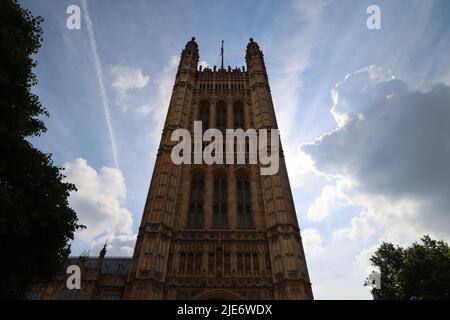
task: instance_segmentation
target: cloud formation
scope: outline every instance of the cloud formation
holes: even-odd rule
[[[179,56],[172,55],[174,56],[170,56],[168,63],[165,64],[162,71],[158,76],[156,82],[158,88],[156,96],[154,100],[155,102],[155,106],[152,110],[152,112],[154,123],[151,127],[152,127],[152,131],[150,133],[150,138],[153,144],[157,145],[159,141],[164,124],[165,119],[169,105],[175,78],[179,62]]]
[[[317,229],[312,228],[308,228],[301,231],[302,238],[302,242],[304,246],[308,248],[308,254],[312,256],[319,255],[323,253],[322,240],[322,238],[320,234]]]
[[[130,257],[133,255],[137,234],[127,235],[122,235],[108,234],[100,238],[92,243],[91,248],[91,255],[97,255],[106,243],[107,245],[107,256],[125,256]]]
[[[79,223],[85,225],[87,228],[76,233],[76,238],[90,246],[93,241],[106,234],[114,234],[131,235],[132,221],[132,216],[130,212],[124,205],[126,198],[126,188],[122,172],[117,168],[104,167],[97,171],[92,167],[88,163],[85,159],[79,158],[74,161],[64,165],[66,178],[67,181],[75,184],[77,188],[78,192],[72,192],[69,199],[70,206],[76,211],[79,219]]]
[[[350,202],[342,191],[343,187],[341,183],[338,183],[338,185],[325,185],[322,189],[320,196],[316,198],[309,208],[307,212],[307,216],[311,221],[318,222],[325,220],[332,212],[340,208],[350,204]]]
[[[447,231],[450,226],[450,151],[448,118],[450,120],[450,87],[443,84],[435,85],[427,91],[420,91],[412,89],[404,82],[394,77],[390,72],[375,66],[370,66],[346,76],[344,80],[337,84],[332,94],[334,104],[331,111],[337,125],[336,129],[318,139],[313,143],[304,145],[302,149],[312,157],[318,170],[339,179],[347,179],[353,182],[347,193],[357,201],[370,207],[372,199],[381,199],[386,206],[394,207],[400,204],[405,208],[405,214],[413,219],[410,223],[415,223],[431,231]]]
[[[273,72],[270,72],[272,93],[277,120],[281,135],[287,168],[291,182],[294,187],[302,187],[305,182],[305,175],[309,172],[314,172],[314,167],[309,157],[299,150],[299,123],[298,118],[303,99],[301,92],[304,85],[302,75],[312,66],[313,55],[317,45],[317,37],[324,23],[324,10],[330,4],[330,0],[323,0],[309,1],[296,1],[290,2],[290,11],[292,15],[289,19],[297,28],[284,28],[284,24],[277,24],[277,41],[268,41],[262,49],[271,57],[266,62],[270,68],[273,63]]]
[[[117,100],[117,104],[122,112],[126,112],[129,107],[128,96],[128,91],[135,89],[142,89],[148,84],[150,77],[144,74],[140,69],[136,69],[126,66],[117,65],[111,67],[110,71],[113,78],[112,87],[116,90]],[[141,114],[144,111],[150,111],[150,108],[144,108],[141,105],[138,109]]]

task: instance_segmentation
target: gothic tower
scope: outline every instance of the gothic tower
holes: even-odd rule
[[[198,68],[199,52],[197,42],[194,37],[186,45],[182,52],[142,219],[124,297],[128,299],[313,299],[312,291],[282,149],[280,148],[279,171],[274,175],[260,175],[260,164],[174,164],[171,159],[172,147],[178,143],[171,140],[171,133],[178,128],[186,128],[193,134],[194,121],[201,120],[203,129],[216,128],[224,132],[226,128],[258,129],[277,129],[277,124],[263,55],[257,43],[250,39],[246,51],[246,68],[203,68]]]

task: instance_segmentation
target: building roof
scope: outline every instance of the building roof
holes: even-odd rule
[[[104,257],[101,266],[101,273],[106,274],[115,274],[124,275],[128,274],[131,265],[132,259],[131,257]],[[69,257],[66,265],[76,264],[88,269],[92,269],[97,267],[100,259],[99,257],[90,257],[81,256],[77,257]]]

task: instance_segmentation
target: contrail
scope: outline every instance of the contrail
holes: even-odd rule
[[[82,0],[81,3],[83,10],[90,42],[90,46],[91,50],[94,60],[95,69],[101,97],[108,131],[111,142],[112,150],[114,161],[115,167],[119,169],[114,131],[111,122],[110,112],[108,100],[104,84],[103,73],[98,53],[96,39],[92,21],[89,14],[87,2],[86,0]]]

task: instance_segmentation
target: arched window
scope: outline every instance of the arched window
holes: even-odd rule
[[[220,130],[223,133],[225,133],[226,128],[227,124],[227,111],[226,104],[222,101],[217,104],[216,113],[216,128]]]
[[[237,203],[238,223],[238,227],[243,228],[251,228],[253,225],[253,220],[252,216],[250,196],[249,179],[247,175],[242,173],[238,175],[236,181]]]
[[[228,226],[227,205],[227,176],[221,173],[214,176],[214,187],[213,210],[213,226],[216,228],[225,228]]]
[[[233,121],[234,127],[235,129],[240,128],[244,129],[244,113],[243,106],[241,102],[236,102],[233,107]]]
[[[203,221],[203,206],[204,184],[204,178],[203,174],[195,174],[192,176],[190,198],[189,202],[188,215],[188,226],[193,227],[197,227],[202,225]]]
[[[202,129],[203,131],[209,128],[209,103],[205,101],[202,101],[200,104],[199,109],[198,120],[201,121],[202,121]]]

